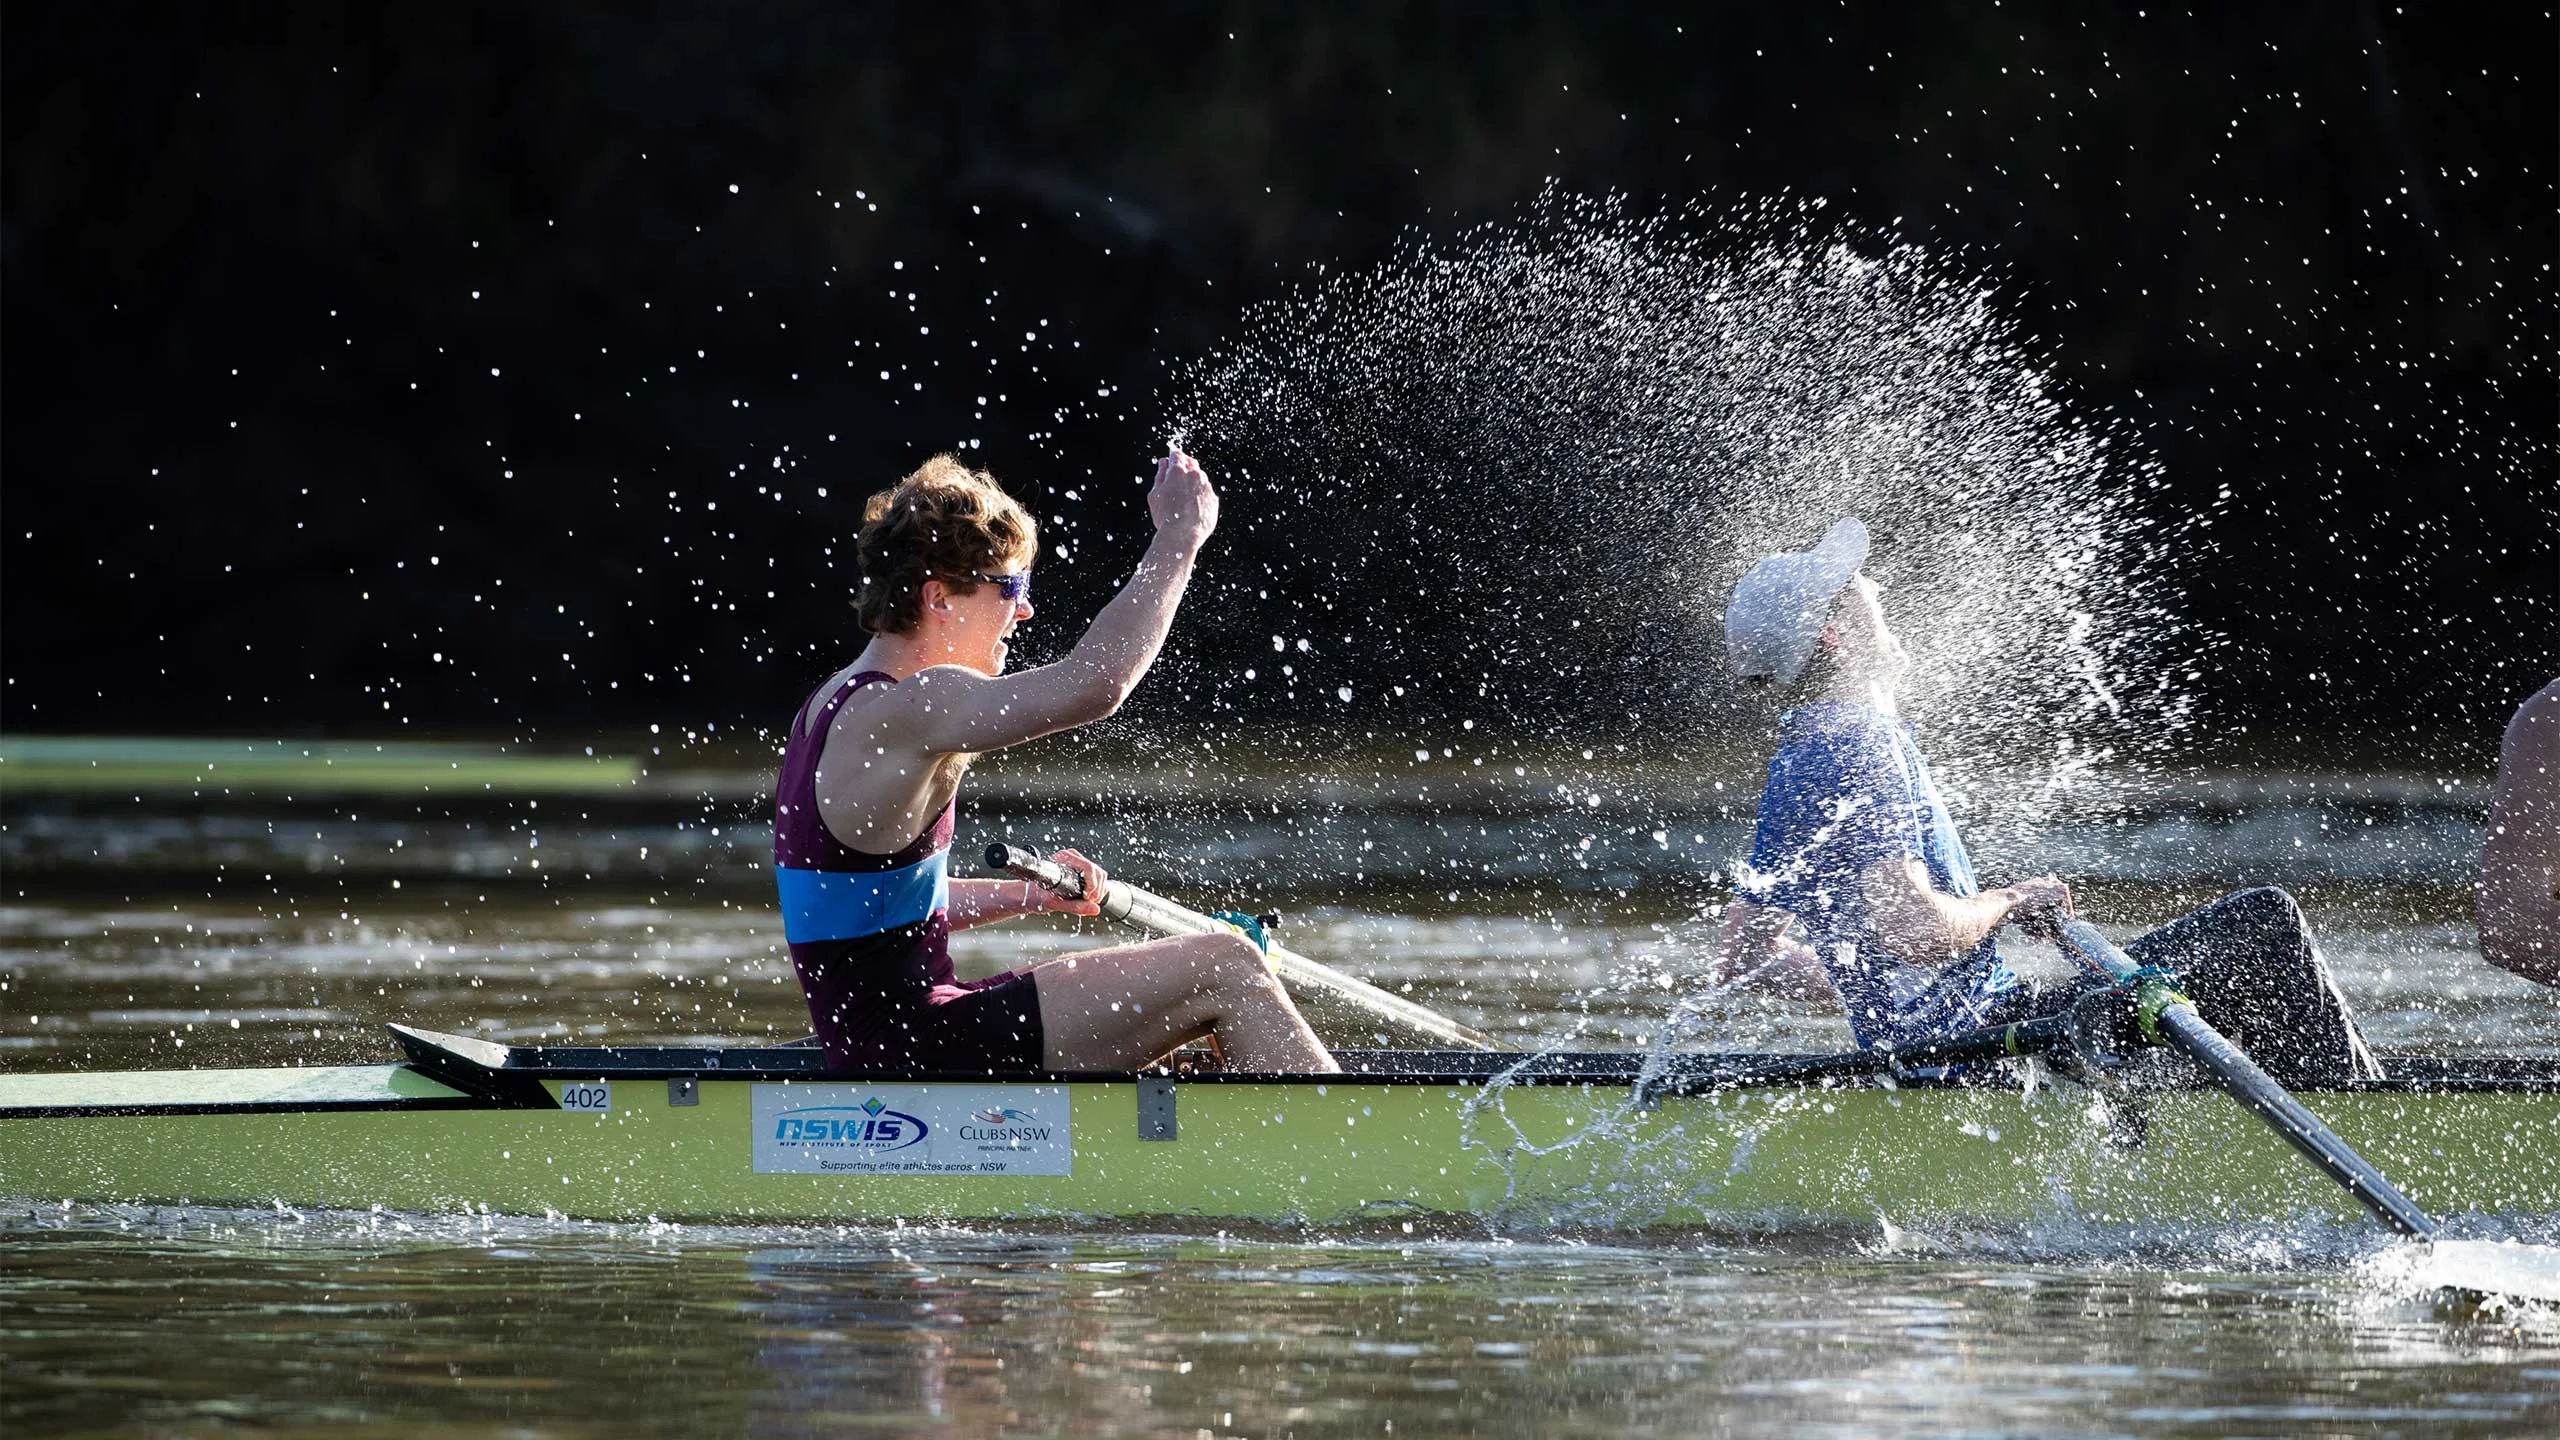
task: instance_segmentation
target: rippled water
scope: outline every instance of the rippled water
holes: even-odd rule
[[[391,1020],[518,1041],[783,1039],[807,1033],[808,1021],[769,907],[745,892],[684,895],[533,890],[517,885],[487,891],[428,885],[253,901],[218,894],[28,897],[0,907],[0,1063],[17,1070],[347,1062],[391,1057],[380,1027]],[[1712,924],[1659,901],[1555,905],[1523,914],[1451,906],[1437,895],[1343,897],[1262,890],[1257,903],[1281,905],[1290,944],[1517,1044],[1599,1049],[1643,1048],[1675,995],[1695,987],[1707,960]],[[2371,1040],[2383,1050],[2560,1053],[2560,999],[2478,960],[2458,889],[2305,886],[2306,908]],[[1809,1050],[1847,1044],[1835,1007],[1754,995],[1721,1001],[1723,1044]],[[1121,938],[1121,933],[1062,921],[1012,925],[955,937],[956,966],[966,977]],[[2083,903],[2128,936],[2211,893],[2190,888],[2083,886]],[[2028,948],[2022,964],[2060,965]]]
[[[444,1219],[103,1214],[0,1221],[7,1399],[12,1434],[118,1422],[161,1433],[233,1426],[407,1435],[442,1427],[550,1434],[1424,1434],[2545,1433],[2560,1420],[2560,1332],[2372,1293],[2337,1275],[2192,1271],[1994,1259],[1910,1259],[1682,1244],[1657,1248],[1485,1239],[1425,1241],[929,1231],[685,1232]]]
[[[1481,1230],[1133,1234],[1115,1227],[773,1231],[552,1224],[501,1217],[250,1214],[72,1206],[26,1197],[0,1204],[0,1428],[13,1435],[97,1427],[188,1434],[241,1426],[319,1432],[1126,1434],[2552,1433],[2560,1423],[2560,1319],[2449,1310],[2362,1278],[2356,1261],[2383,1242],[2362,1228],[2132,1237],[2056,1218],[2026,1233],[1578,1236]],[[806,1032],[742,806],[609,813],[568,800],[429,814],[339,801],[332,810],[253,803],[129,813],[88,803],[9,808],[0,947],[0,1067],[11,1071],[388,1059],[383,1020],[503,1037],[779,1038]],[[1137,878],[1185,897],[1287,910],[1291,943],[1513,1040],[1618,1049],[1642,1044],[1702,965],[1717,851],[1740,825],[1708,803],[1676,817],[1574,797],[1570,807],[1427,810],[1312,802],[1275,817],[1189,802],[1146,817],[1018,800],[963,816],[992,835],[1087,840]],[[2419,784],[2378,802],[2277,794],[2049,833],[2047,853],[2083,858],[2084,905],[2126,935],[2245,880],[2295,887],[2380,1049],[2560,1052],[2560,1000],[2476,960],[2459,864],[2477,798]],[[1723,1040],[1802,1048],[1845,1039],[1824,1007],[1751,996],[1724,1007]],[[964,974],[1101,939],[1062,922],[961,936]]]

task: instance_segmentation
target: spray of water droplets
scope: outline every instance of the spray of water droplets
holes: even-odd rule
[[[2188,716],[2173,655],[2204,643],[2172,618],[2166,556],[2197,537],[2140,504],[2159,480],[2115,427],[2067,414],[1989,285],[1916,246],[1833,222],[1817,201],[1641,216],[1620,202],[1548,194],[1520,217],[1439,240],[1413,238],[1375,269],[1326,275],[1251,315],[1241,340],[1183,374],[1170,431],[1193,438],[1229,487],[1239,555],[1216,566],[1190,663],[1206,671],[1267,633],[1315,636],[1284,689],[1269,676],[1199,675],[1243,714],[1403,694],[1403,705],[1585,735],[1765,734],[1770,715],[1726,675],[1720,616],[1732,583],[1762,553],[1810,546],[1837,515],[1859,514],[1878,537],[1870,567],[1916,663],[1905,701],[1977,834],[2095,802],[2102,777],[2159,748]]]

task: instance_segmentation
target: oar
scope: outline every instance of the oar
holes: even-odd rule
[[[2085,963],[2130,989],[2146,1031],[2162,1032],[2218,1079],[2224,1088],[2394,1230],[2425,1243],[2412,1277],[2432,1288],[2560,1302],[2560,1249],[2542,1245],[2442,1239],[2441,1226],[2213,1027],[2156,972],[2148,972],[2085,921],[2065,917],[2058,928],[2065,945]]]
[[[1492,1038],[1425,1007],[1294,952],[1273,941],[1266,952],[1276,974],[1294,990],[1316,992],[1447,1046],[1489,1051],[1505,1048]],[[1232,932],[1232,925],[1115,878],[1100,901],[1102,916],[1161,936]],[[1083,898],[1083,876],[1022,847],[999,843],[989,845],[986,857],[988,866],[1029,880],[1070,899]]]
[[[2058,927],[2067,947],[2091,968],[2132,989],[2146,1031],[2156,1030],[2204,1067],[2228,1091],[2324,1173],[2346,1189],[2380,1219],[2400,1233],[2420,1239],[2434,1239],[2440,1226],[2198,1013],[2166,980],[2140,966],[2086,921],[2066,917]]]

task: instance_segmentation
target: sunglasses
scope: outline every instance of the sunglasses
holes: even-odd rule
[[[970,578],[975,582],[994,585],[1008,602],[1017,605],[1028,603],[1030,595],[1032,575],[1029,571],[1012,574],[992,574],[972,572]]]

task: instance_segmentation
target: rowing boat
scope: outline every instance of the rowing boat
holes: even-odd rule
[[[1493,1054],[1471,1051],[1344,1051],[1342,1075],[1115,1073],[1008,1078],[832,1075],[809,1047],[513,1046],[395,1026],[402,1062],[356,1066],[0,1076],[0,1194],[19,1199],[489,1212],[617,1220],[860,1221],[1096,1217],[1331,1222],[1453,1216],[1629,1228],[1817,1221],[1869,1226],[1946,1220],[2242,1223],[2357,1214],[2356,1204],[2216,1091],[1903,1076],[1773,1078],[1770,1055]],[[2460,1213],[2560,1216],[2560,1064],[2538,1058],[2396,1058],[2385,1079],[2303,1094],[2305,1103],[2422,1202]]]

